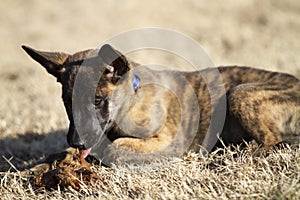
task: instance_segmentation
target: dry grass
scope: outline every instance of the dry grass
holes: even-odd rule
[[[35,188],[29,180],[33,177],[23,175],[19,172],[12,173],[6,172],[1,172],[0,192],[1,196],[7,199],[80,199],[85,198],[92,199],[96,198],[103,199],[185,199],[197,198],[204,199],[300,199],[300,146],[288,146],[270,149],[260,155],[257,155],[258,148],[255,144],[251,144],[247,147],[242,149],[238,147],[219,149],[202,158],[199,154],[189,154],[183,159],[175,159],[169,162],[156,165],[140,167],[128,166],[115,166],[111,168],[107,168],[96,165],[93,168],[101,178],[103,185],[91,187],[84,187],[82,191],[78,192],[70,188],[62,192],[59,188],[51,192],[41,188]]]

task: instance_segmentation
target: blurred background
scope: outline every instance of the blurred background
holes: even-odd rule
[[[90,48],[94,48],[107,39],[117,34],[137,28],[150,27],[157,27],[171,29],[187,35],[199,42],[216,65],[245,65],[297,74],[300,69],[300,42],[299,38],[300,30],[300,1],[294,0],[245,0],[241,1],[231,0],[224,1],[220,0],[209,1],[199,0],[155,0],[149,1],[129,0],[123,1],[111,0],[65,1],[57,0],[49,1],[27,0],[1,0],[0,5],[0,134],[0,154],[12,159],[17,163],[22,161],[32,162],[44,155],[62,150],[67,147],[65,135],[68,127],[68,121],[61,98],[61,88],[54,78],[47,74],[45,70],[25,54],[20,45],[25,44],[37,49],[51,51],[62,51],[70,53]],[[155,60],[156,54],[137,57],[138,62]],[[175,69],[179,64],[174,60],[167,59]],[[0,157],[0,163],[5,163]]]

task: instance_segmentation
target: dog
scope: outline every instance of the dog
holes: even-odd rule
[[[72,55],[60,52],[48,52],[38,51],[26,46],[21,46],[32,58],[43,66],[62,86],[62,97],[70,123],[67,138],[68,143],[72,147],[82,149],[87,157],[88,153],[108,163],[116,163],[124,160],[149,159],[148,155],[156,156],[179,156],[189,151],[209,150],[220,144],[219,138],[226,144],[238,144],[253,140],[264,147],[272,146],[282,143],[294,144],[300,142],[300,81],[292,75],[248,67],[238,66],[223,66],[190,72],[167,70],[154,70],[132,61],[110,45],[106,44],[99,49],[92,49],[78,52]]]

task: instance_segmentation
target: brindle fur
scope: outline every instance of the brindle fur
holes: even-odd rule
[[[70,55],[65,53],[37,51],[26,46],[22,47],[31,57],[45,67],[49,73],[56,77],[58,82],[62,83],[62,96],[70,122],[68,137],[69,144],[74,147],[87,148],[92,147],[103,153],[103,158],[108,155],[117,159],[121,157],[121,153],[114,153],[115,145],[119,148],[133,152],[144,153],[152,153],[156,151],[160,151],[169,145],[174,139],[182,125],[182,131],[177,142],[180,143],[190,137],[189,132],[195,116],[200,113],[199,129],[192,143],[187,150],[198,151],[207,133],[212,114],[216,108],[210,102],[218,104],[219,98],[211,97],[207,87],[208,84],[213,84],[215,79],[212,69],[205,69],[200,72],[210,77],[207,84],[198,72],[156,71],[146,68],[138,68],[139,64],[133,62],[109,45],[105,45],[99,50],[91,50],[83,51]],[[227,103],[226,118],[221,137],[225,144],[239,144],[245,141],[253,140],[264,146],[271,146],[283,142],[290,143],[299,143],[300,139],[300,81],[292,75],[247,67],[230,66],[232,67],[217,67],[220,73],[224,83]],[[83,71],[84,79],[79,101],[84,102],[85,94],[92,86],[96,87],[96,109],[99,123],[95,123],[95,119],[91,118],[87,112],[72,113],[72,102],[74,82],[80,66]],[[176,85],[176,91],[169,92],[166,88],[153,85],[143,85],[134,91],[132,84],[134,73],[137,73],[141,81],[149,81],[163,80],[168,84]],[[192,91],[188,89],[190,83],[196,95],[199,107],[198,111],[189,103],[181,105],[176,94],[181,94],[179,98],[183,98],[183,102],[188,102]],[[96,146],[92,146],[98,139],[99,124],[104,129],[108,140],[104,139]],[[133,129],[129,122],[121,125],[127,114],[140,129]],[[88,137],[80,137],[75,127],[75,119],[82,128]],[[89,101],[83,110],[88,111],[90,105],[94,105],[94,101]],[[104,73],[99,81],[96,75],[100,73]],[[187,82],[181,82],[179,76],[183,76]],[[114,101],[114,108],[109,104]],[[182,114],[182,106],[184,111],[189,111]],[[111,140],[114,145],[108,145]],[[173,147],[170,151],[177,151]],[[124,110],[123,106],[129,108]]]

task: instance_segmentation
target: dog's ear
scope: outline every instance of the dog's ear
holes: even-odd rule
[[[101,57],[104,62],[114,68],[110,68],[109,71],[113,71],[114,73],[114,75],[121,76],[125,74],[126,72],[130,70],[130,65],[128,60],[123,54],[116,50],[111,46],[107,44],[104,44],[100,49],[98,53],[98,56]]]
[[[48,72],[49,73],[56,77],[59,81],[61,73],[63,73],[65,70],[65,66],[63,65],[67,59],[69,55],[61,52],[48,52],[38,51],[26,46],[22,45],[22,47],[33,59],[39,63],[44,67],[45,67]]]

